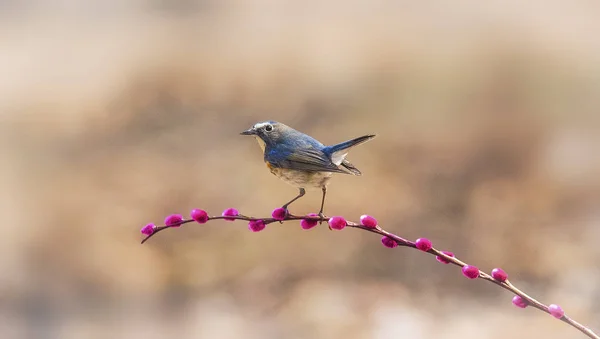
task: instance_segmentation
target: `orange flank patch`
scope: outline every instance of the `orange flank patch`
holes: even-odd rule
[[[270,162],[267,161],[266,163],[267,167],[271,170],[273,169],[273,167]]]

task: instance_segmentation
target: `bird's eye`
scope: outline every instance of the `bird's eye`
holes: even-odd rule
[[[269,124],[270,125],[266,125],[265,128],[266,131],[269,132],[273,130],[273,126]]]

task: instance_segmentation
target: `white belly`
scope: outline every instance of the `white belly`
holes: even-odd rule
[[[327,186],[328,182],[333,174],[332,172],[307,172],[288,169],[276,168],[272,167],[271,170],[272,173],[287,183],[295,187],[308,189],[315,188],[321,189],[323,187]]]

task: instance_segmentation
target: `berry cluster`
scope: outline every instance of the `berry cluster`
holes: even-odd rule
[[[502,268],[494,268],[489,275],[477,267],[463,262],[455,257],[454,253],[447,251],[441,251],[434,248],[431,241],[426,238],[420,238],[413,242],[386,231],[380,227],[377,220],[369,215],[361,215],[359,223],[351,222],[340,216],[335,216],[328,218],[312,213],[305,216],[296,216],[291,214],[284,208],[275,208],[270,218],[255,218],[242,215],[234,208],[228,208],[219,216],[210,217],[206,211],[199,209],[193,209],[190,214],[191,219],[185,219],[179,214],[173,214],[166,217],[164,221],[164,226],[157,226],[151,223],[147,224],[140,230],[145,237],[141,242],[143,243],[157,233],[168,228],[177,228],[184,224],[194,222],[201,224],[206,223],[210,220],[222,219],[228,221],[243,220],[248,222],[248,229],[253,232],[263,231],[270,223],[299,220],[302,229],[307,230],[311,229],[326,220],[331,230],[341,230],[347,227],[360,229],[381,235],[381,244],[387,248],[406,247],[413,248],[434,255],[437,261],[444,264],[451,264],[461,267],[462,275],[469,279],[482,279],[493,283],[515,294],[511,302],[517,307],[522,308],[531,306],[543,311],[558,319],[572,326],[591,338],[600,339],[600,337],[591,330],[566,315],[560,306],[553,304],[546,306],[518,289],[509,282],[507,273]]]

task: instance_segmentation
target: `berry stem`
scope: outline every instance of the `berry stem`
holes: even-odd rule
[[[495,279],[487,273],[479,270],[479,276],[475,279],[482,279],[492,283],[521,297],[527,304],[546,313],[551,314],[547,305],[540,302],[519,289],[508,280],[502,282]],[[282,221],[272,217],[260,218],[249,217],[240,214],[235,216],[219,216],[209,217],[207,221],[223,219],[251,221],[262,219],[265,225],[276,222],[280,222],[300,220],[310,220],[320,222],[327,222],[330,218],[326,216],[313,215],[303,216],[298,216],[287,213]],[[407,247],[419,250],[415,243],[385,230],[378,225],[372,227],[372,223],[367,226],[351,221],[346,221],[346,226],[388,237],[397,243],[401,247]],[[600,339],[600,337],[590,329],[566,315],[564,315],[559,319],[580,331],[588,337],[594,339]],[[462,268],[468,264],[453,256],[450,256],[437,249],[432,246],[426,253],[444,258],[448,262]],[[183,225],[195,221],[192,219],[185,219],[177,223],[174,223],[168,226],[163,226],[155,227],[153,233],[147,235],[141,242],[142,244],[158,233],[166,229]]]

